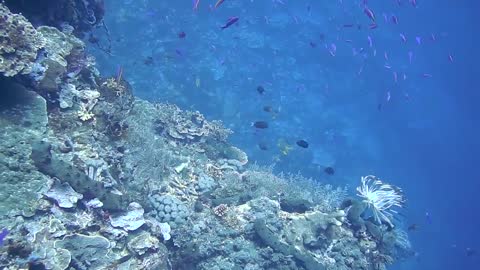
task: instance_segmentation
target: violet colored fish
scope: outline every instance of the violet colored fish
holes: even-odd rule
[[[193,9],[194,11],[198,10],[199,5],[200,1],[201,0],[192,0]]]
[[[412,6],[416,7],[417,5],[417,1],[415,0],[410,0],[410,2],[412,5]]]
[[[373,11],[367,7],[364,8],[364,12],[374,23],[376,20],[375,15]]]
[[[416,39],[417,44],[420,45],[421,43],[421,37],[417,36]]]
[[[8,229],[4,228],[2,231],[1,233],[0,231],[0,246],[4,245],[3,244],[3,242],[5,238],[8,234],[9,233]]]
[[[426,212],[425,215],[426,222],[429,224],[432,224],[432,220],[431,216],[429,212]]]
[[[383,13],[382,15],[383,15],[385,23],[389,22],[388,21],[388,19],[387,14]]]
[[[391,19],[394,24],[398,24],[398,19],[394,14],[393,16],[392,14]]]
[[[369,43],[369,47],[372,48],[373,46],[373,41],[371,37],[369,36],[367,36],[368,41]]]
[[[337,48],[335,44],[333,43],[330,45],[329,52],[331,55],[331,56],[335,56],[336,54]]]
[[[225,25],[221,26],[221,28],[222,30],[227,28],[236,23],[239,21],[239,17],[238,17],[232,16],[234,17],[230,17],[227,21]]]
[[[453,63],[454,61],[453,56],[450,54],[448,55],[449,61]]]
[[[401,33],[399,34],[403,42],[406,43],[407,40],[405,35]]]

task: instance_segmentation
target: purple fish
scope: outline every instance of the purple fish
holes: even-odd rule
[[[375,15],[373,11],[367,7],[364,8],[364,13],[375,23],[376,20]]]
[[[230,17],[227,21],[225,25],[221,26],[221,28],[222,30],[227,28],[236,23],[237,21],[238,23],[239,17],[237,17],[233,16],[235,17]]]
[[[2,231],[1,233],[0,231],[0,246],[4,245],[3,244],[3,242],[5,238],[8,234],[9,233],[8,229],[4,228]]]
[[[421,43],[421,37],[417,36],[416,39],[417,44],[420,45]]]
[[[333,43],[330,45],[329,52],[331,56],[335,56],[336,54],[337,48],[335,44]]]
[[[398,24],[398,19],[394,14],[393,16],[392,14],[391,19],[394,24]]]
[[[425,215],[425,217],[427,224],[432,224],[432,221],[431,216],[429,212],[426,212]]]
[[[197,11],[199,6],[200,0],[192,0],[193,8],[194,11]]]
[[[387,15],[388,14],[382,13],[385,23],[389,22],[388,21],[388,19]]]

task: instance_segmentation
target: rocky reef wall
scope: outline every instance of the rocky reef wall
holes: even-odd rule
[[[229,130],[223,127],[222,122],[208,120],[199,112],[181,110],[173,104],[153,103],[133,97],[131,85],[120,75],[113,77],[103,77],[95,67],[95,60],[85,52],[85,44],[79,37],[104,15],[103,1],[52,1],[52,6],[35,1],[10,1],[0,4],[0,101],[0,225],[3,229],[0,262],[1,269],[329,269],[384,269],[396,260],[410,255],[411,249],[408,238],[401,230],[363,219],[360,214],[366,209],[356,200],[346,200],[345,191],[315,183],[298,175],[284,176],[274,175],[271,170],[250,164],[244,152],[228,143]],[[69,12],[58,13],[60,6]]]

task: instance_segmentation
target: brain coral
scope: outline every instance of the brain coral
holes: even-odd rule
[[[44,46],[44,41],[43,37],[32,25],[25,17],[19,14],[13,14],[7,7],[0,3],[0,73],[8,77],[14,76],[20,73],[23,74],[27,74],[31,72],[32,66],[37,56],[38,50]]]

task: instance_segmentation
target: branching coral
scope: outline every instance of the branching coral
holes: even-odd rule
[[[392,185],[383,183],[380,179],[373,175],[369,175],[361,178],[361,186],[357,187],[358,196],[360,196],[367,205],[372,209],[375,220],[379,223],[385,222],[394,227],[391,220],[397,212],[394,208],[397,207],[403,207],[405,200],[404,195],[401,189]]]

